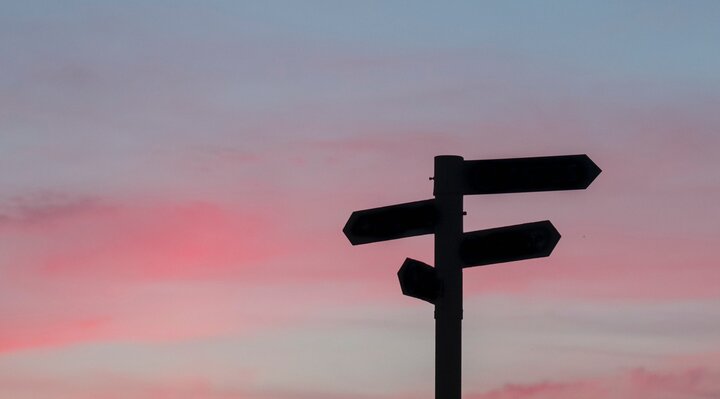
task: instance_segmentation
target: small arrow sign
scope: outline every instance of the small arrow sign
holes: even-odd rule
[[[558,242],[561,236],[549,220],[537,222],[476,231],[463,234],[460,246],[460,257],[463,263],[463,267],[477,266],[536,258],[549,256]]]
[[[465,161],[463,168],[463,194],[470,195],[565,190],[586,189],[600,173],[601,169],[586,155],[576,155],[480,160]]]
[[[420,299],[434,304],[440,292],[440,284],[436,274],[435,268],[422,262],[407,257],[397,274],[400,282],[402,292],[404,295]]]
[[[434,199],[425,200],[353,212],[342,230],[353,245],[365,244],[375,242],[434,233],[436,218],[436,209]]]

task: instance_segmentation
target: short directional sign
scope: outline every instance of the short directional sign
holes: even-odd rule
[[[462,310],[462,272],[464,268],[549,256],[560,239],[560,234],[549,221],[543,221],[463,233],[463,195],[472,195],[586,189],[602,171],[586,154],[543,157],[465,161],[461,156],[435,156],[434,198],[425,200],[353,212],[342,231],[353,245],[364,244],[433,233],[435,237],[435,267],[407,257],[397,274],[403,294],[432,303],[435,307],[436,332],[435,365],[435,399],[461,399],[461,332]]]
[[[434,303],[439,294],[440,285],[435,268],[422,262],[409,258],[407,258],[397,273],[400,282],[402,293],[405,295],[417,298],[432,303]]]
[[[463,234],[459,251],[463,267],[486,265],[549,256],[560,239],[560,235],[550,221],[537,222],[476,231]]]
[[[433,199],[425,200],[353,212],[346,224],[343,231],[352,244],[356,245],[433,233],[436,220],[436,214],[435,203]]]

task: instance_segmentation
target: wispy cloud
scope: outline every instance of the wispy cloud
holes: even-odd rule
[[[544,381],[535,383],[521,384],[507,384],[500,388],[480,393],[470,394],[466,397],[473,399],[555,399],[573,398],[588,399],[601,397],[611,399],[635,398],[640,399],[658,399],[669,398],[686,399],[715,398],[720,392],[720,386],[717,379],[720,375],[717,369],[713,370],[699,367],[698,368],[663,371],[651,371],[644,368],[635,368],[621,374],[602,376],[589,379],[565,382]]]
[[[113,210],[110,205],[96,198],[71,196],[65,194],[50,192],[36,193],[26,196],[14,197],[0,206],[0,228],[41,226],[73,218],[81,217],[93,213],[97,215]]]

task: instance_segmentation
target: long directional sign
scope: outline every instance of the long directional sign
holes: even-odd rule
[[[427,200],[407,203],[358,211],[353,212],[346,224],[343,231],[352,244],[356,245],[433,233],[436,221],[436,211],[434,199]]]
[[[434,199],[414,202],[353,212],[343,230],[350,242],[355,245],[427,234],[435,234],[435,267],[413,259],[407,258],[398,272],[398,276],[403,294],[432,303],[435,307],[436,330],[435,369],[435,399],[461,399],[461,332],[462,310],[462,268],[549,256],[560,239],[560,234],[549,221],[544,221],[463,233],[463,195],[586,189],[601,171],[586,155],[564,155],[564,156],[466,161],[460,156],[435,156]]]
[[[569,155],[561,156],[464,161],[462,190],[464,194],[491,194],[564,190],[585,189],[601,172],[600,168],[586,155]]]
[[[549,256],[561,237],[550,221],[537,222],[470,232],[463,235],[460,245],[460,257],[464,267],[486,265]]]

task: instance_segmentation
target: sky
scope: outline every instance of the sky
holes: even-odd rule
[[[406,256],[433,263],[431,235],[353,247],[341,231],[351,211],[432,198],[433,156],[444,154],[483,159],[587,153],[604,171],[587,190],[465,197],[465,231],[550,219],[563,236],[550,257],[467,269],[464,274],[463,397],[467,399],[687,399],[720,397],[720,129],[720,3],[713,1],[254,1],[4,1],[0,2],[0,397],[19,399],[428,399],[434,396],[434,325],[432,305],[401,294],[396,273]]]

